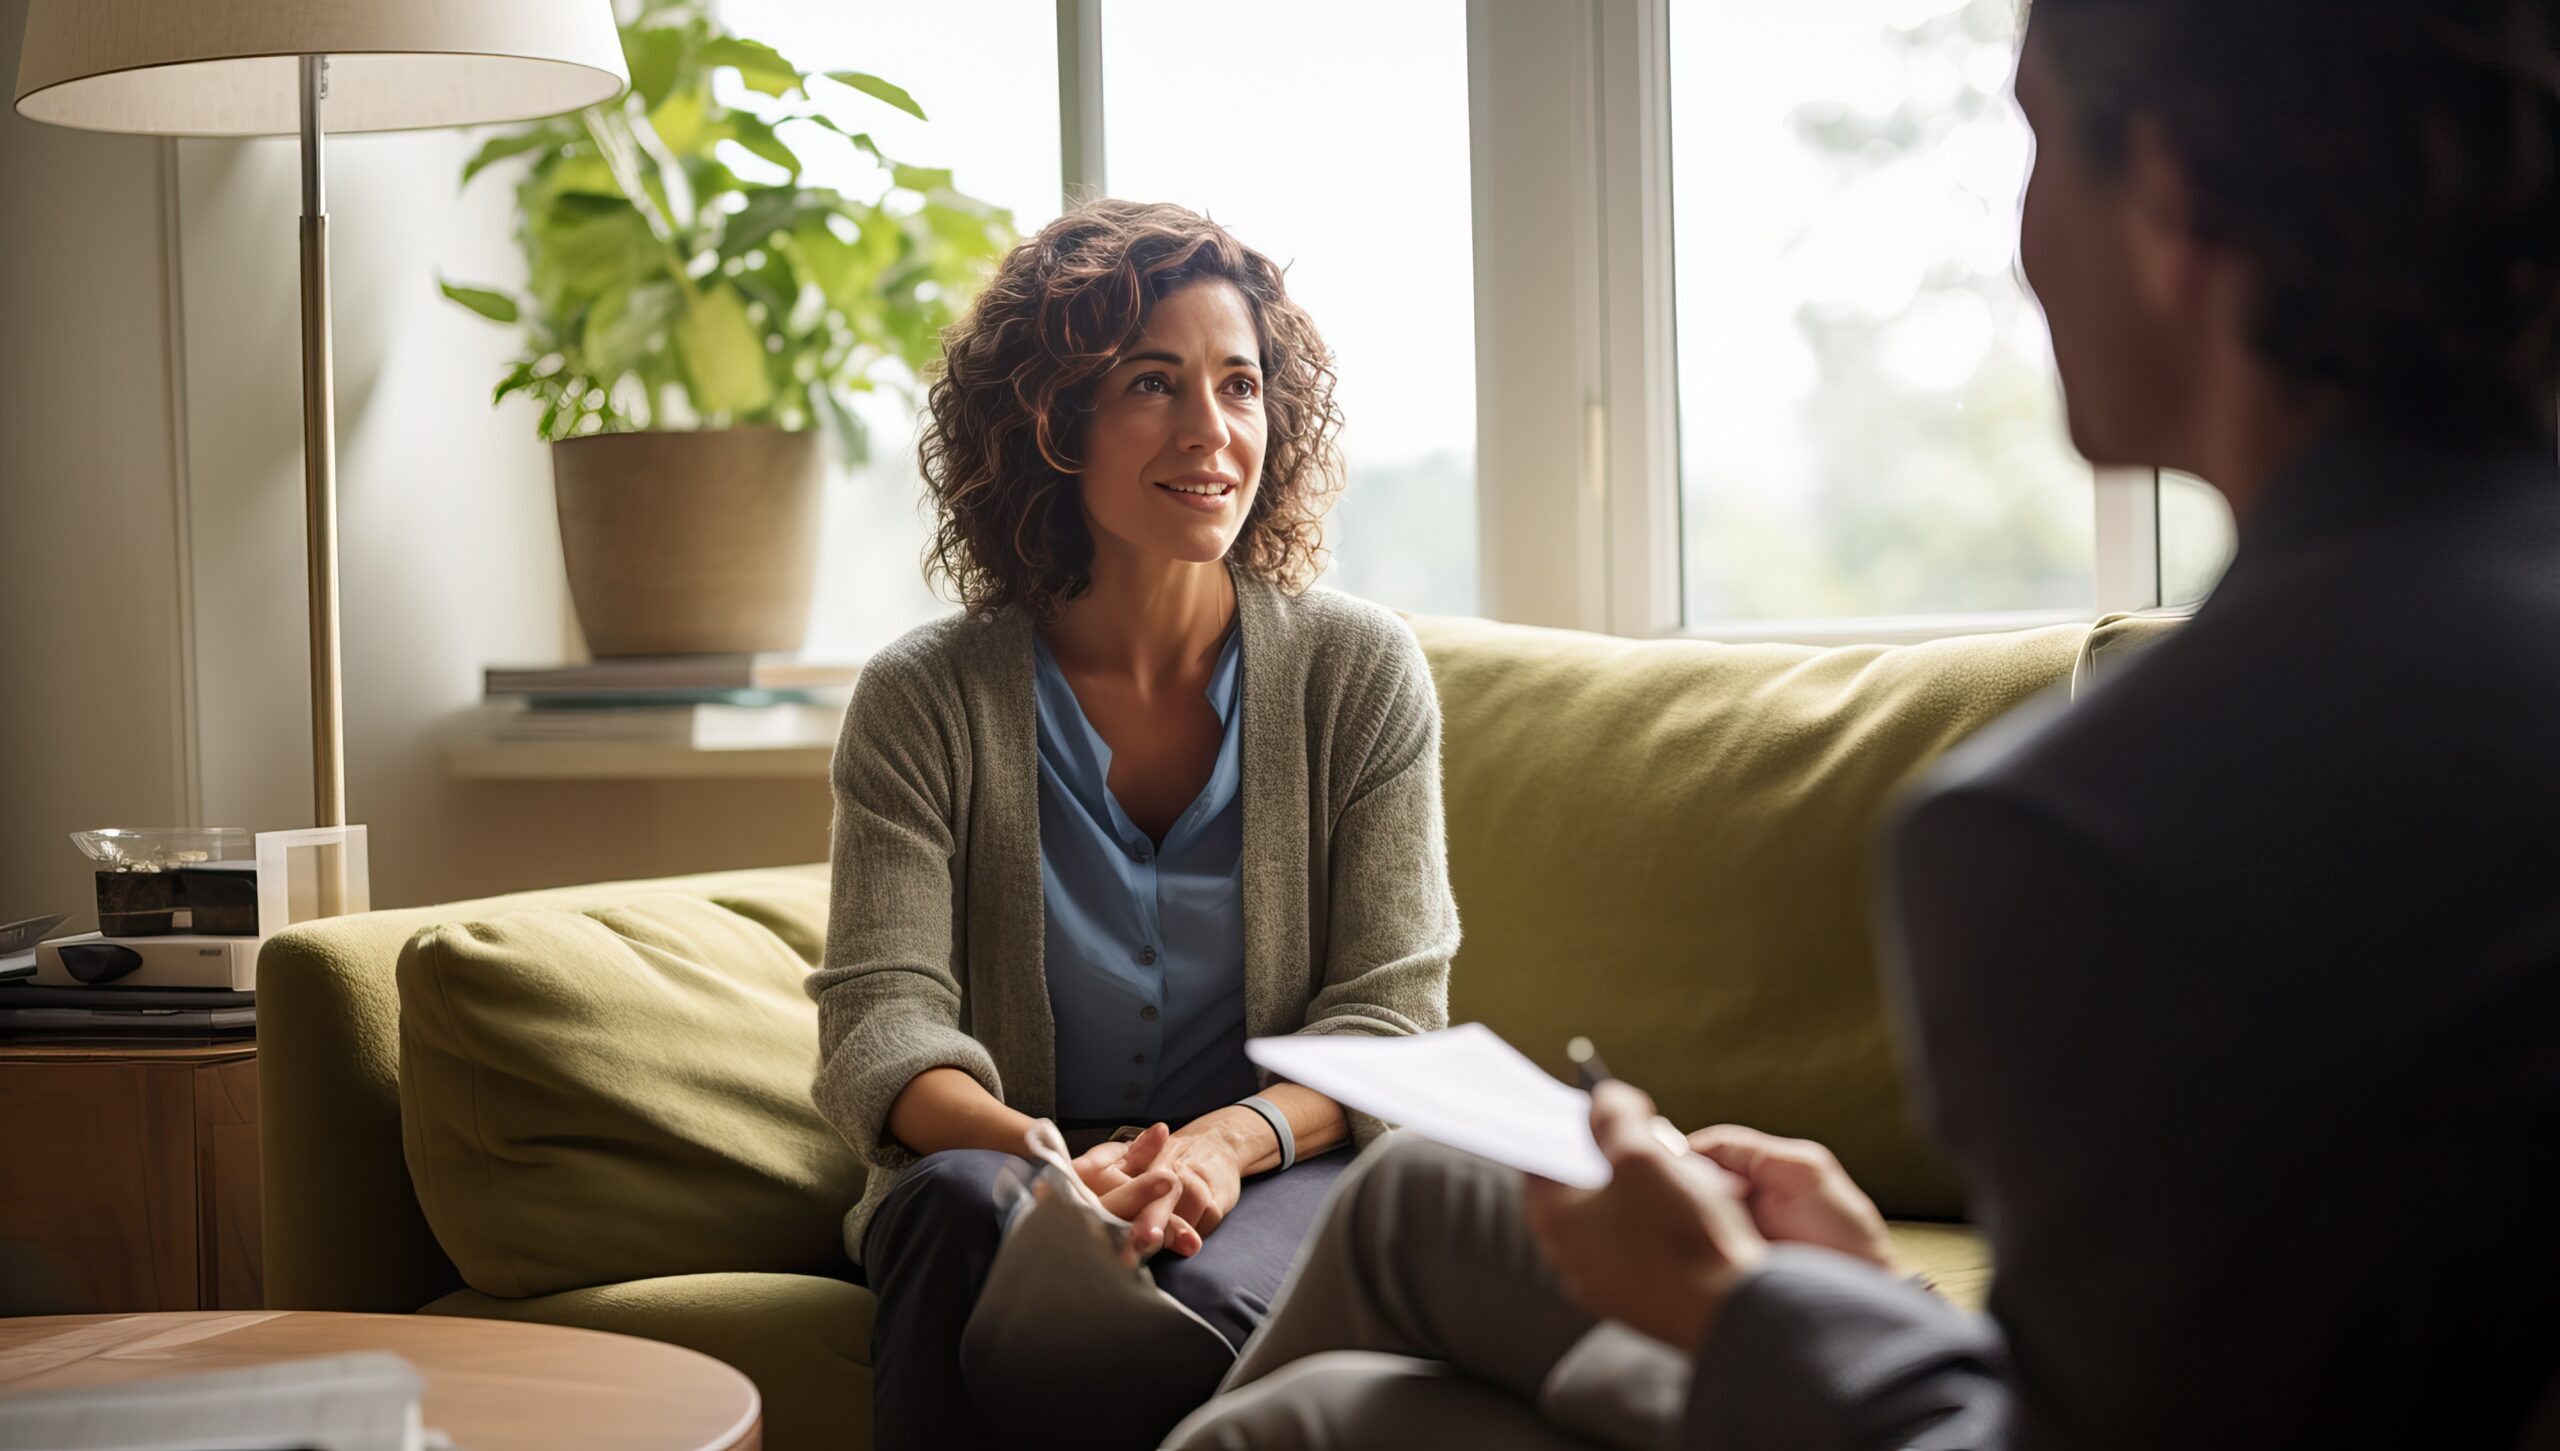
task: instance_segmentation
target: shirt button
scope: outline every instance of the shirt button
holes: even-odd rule
[[[1151,1022],[1159,1018],[1158,1009],[1151,1004],[1140,1008],[1138,1015],[1141,1020]]]
[[[1133,1055],[1133,1063],[1137,1065],[1144,1065],[1147,1060],[1146,1056],[1142,1051]]]
[[[1142,844],[1133,849],[1134,859],[1142,863],[1147,862],[1152,854],[1151,848],[1146,845]]]
[[[1157,951],[1150,945],[1142,948],[1137,955],[1137,960],[1140,965],[1151,966],[1155,964],[1158,959]]]

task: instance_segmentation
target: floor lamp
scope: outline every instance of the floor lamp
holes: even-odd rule
[[[325,133],[423,129],[534,119],[613,100],[629,83],[610,0],[31,0],[15,97],[16,112],[30,120],[90,130],[171,136],[253,136],[298,133],[301,140],[301,336],[316,825],[346,825],[341,705],[331,327],[322,144]]]

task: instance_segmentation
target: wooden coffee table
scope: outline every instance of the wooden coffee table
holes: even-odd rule
[[[755,1451],[761,1440],[760,1397],[746,1376],[709,1356],[660,1342],[581,1329],[441,1316],[244,1311],[0,1318],[0,1397],[36,1390],[106,1385],[243,1368],[278,1361],[380,1349],[404,1356],[424,1378],[423,1423],[470,1451],[586,1445],[689,1451]]]

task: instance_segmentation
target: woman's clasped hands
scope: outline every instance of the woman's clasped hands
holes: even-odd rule
[[[1124,1255],[1133,1265],[1161,1248],[1179,1256],[1193,1256],[1241,1196],[1241,1155],[1226,1139],[1213,1133],[1173,1132],[1166,1123],[1155,1123],[1133,1140],[1101,1143],[1072,1160],[1078,1176],[1101,1201],[1104,1208],[1133,1226]]]

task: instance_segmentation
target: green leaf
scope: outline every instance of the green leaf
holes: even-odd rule
[[[830,215],[848,205],[842,195],[828,190],[775,186],[743,188],[746,204],[730,217],[717,250],[724,261],[769,244],[775,233],[793,230],[805,217]]]
[[[544,176],[542,189],[550,198],[577,195],[625,200],[623,189],[602,157],[590,153],[563,157]]]
[[[763,338],[748,317],[741,293],[726,285],[712,281],[694,295],[676,325],[676,333],[698,409],[706,415],[745,415],[767,407],[773,399],[772,384],[766,370]]]
[[[838,70],[823,73],[830,79],[887,103],[921,120],[928,119],[923,110],[906,90],[878,76],[850,70]]]
[[[682,159],[707,145],[705,134],[708,129],[706,102],[698,90],[683,90],[675,93],[649,112],[647,121],[668,151]]]
[[[683,29],[677,27],[634,27],[623,30],[622,41],[634,93],[641,99],[644,110],[655,111],[675,87],[687,38]]]
[[[530,388],[534,384],[535,374],[534,363],[527,361],[519,361],[493,390],[491,401],[493,407],[515,392]]]
[[[498,162],[555,144],[556,138],[544,128],[494,136],[480,148],[465,165],[460,184],[466,188],[477,175]]]
[[[446,297],[493,321],[511,324],[519,321],[520,313],[517,302],[507,294],[489,289],[461,286],[439,279],[439,286]]]
[[[729,283],[739,291],[750,304],[760,304],[764,310],[763,333],[781,333],[787,345],[794,332],[803,332],[824,306],[824,299],[813,289],[807,289],[809,312],[807,319],[797,317],[804,289],[794,265],[795,259],[785,245],[777,245],[758,254],[757,265],[724,275]]]
[[[869,432],[860,419],[835,392],[822,385],[813,389],[848,466],[859,468],[869,463]]]
[[[672,281],[657,279],[606,292],[588,313],[582,335],[585,369],[603,378],[616,378],[637,368],[643,359],[663,346],[665,334],[683,310],[682,295]]]
[[[788,234],[790,244],[800,257],[801,269],[831,305],[850,313],[857,307],[865,282],[863,258],[854,245],[836,236],[823,217],[804,217]]]
[[[779,138],[773,128],[757,118],[741,114],[730,117],[725,126],[730,138],[759,158],[782,168],[796,180],[802,171],[802,163],[797,154]]]
[[[555,322],[564,325],[607,290],[666,272],[668,261],[639,212],[626,201],[582,194],[559,197],[550,208],[534,217],[527,228],[532,291]]]
[[[742,82],[750,89],[776,97],[785,97],[799,90],[802,74],[769,45],[739,37],[723,36],[711,40],[702,48],[701,59],[705,65],[734,67],[739,72]]]
[[[831,119],[820,114],[798,118],[807,120],[842,137],[883,165],[890,165],[888,159],[874,140],[867,132],[858,133],[849,131]]]
[[[950,189],[953,184],[953,172],[944,168],[922,168],[900,164],[892,167],[894,185],[921,193]]]

